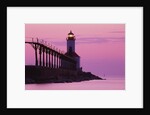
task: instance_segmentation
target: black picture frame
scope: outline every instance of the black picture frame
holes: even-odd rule
[[[143,58],[144,66],[143,70],[144,72],[143,76],[144,78],[144,92],[143,96],[144,96],[143,100],[144,104],[143,102],[144,107],[142,109],[132,108],[133,109],[127,108],[119,109],[98,108],[94,108],[92,109],[96,109],[101,110],[102,113],[101,114],[110,110],[109,112],[113,111],[113,112],[117,110],[117,112],[121,110],[126,111],[124,110],[128,110],[128,112],[134,111],[135,112],[144,112],[149,111],[149,104],[150,102],[149,97],[150,97],[149,93],[149,89],[148,89],[150,86],[148,82],[149,80],[150,82],[149,76],[146,76],[146,71],[145,67],[146,65],[145,60],[147,56],[145,50],[149,48],[145,45],[146,38],[150,38],[149,34],[148,29],[147,30],[149,24],[148,20],[150,20],[149,17],[149,12],[148,14],[149,9],[147,5],[141,0],[122,0],[124,1],[118,0],[110,0],[96,1],[98,0],[92,1],[79,1],[81,2],[73,1],[67,1],[67,2],[63,0],[64,1],[48,1],[40,0],[42,1],[32,0],[28,0],[30,1],[24,0],[13,0],[7,1],[9,0],[3,0],[1,3],[0,15],[2,15],[0,19],[1,19],[0,23],[1,27],[1,38],[3,38],[2,45],[3,43],[3,48],[1,49],[2,53],[2,58],[3,66],[0,66],[3,68],[0,82],[1,94],[1,109],[3,109],[3,111],[10,110],[10,108],[8,109],[7,106],[7,7],[48,7],[46,6],[52,7],[56,6],[61,7],[65,7],[63,6],[70,7],[81,7],[79,6],[85,7],[89,6],[96,7],[137,7],[143,7],[144,9],[144,34],[143,38],[144,38],[143,50],[144,50],[143,54],[144,60]],[[40,110],[51,110],[51,108],[48,109],[44,108],[38,108]],[[22,110],[25,110],[30,108],[22,108]],[[84,109],[89,109],[91,110],[92,108],[81,108]],[[37,108],[32,108],[32,109],[37,110]],[[16,108],[11,108],[12,109],[18,109]],[[61,108],[64,109],[68,109],[66,108]],[[80,109],[78,108],[73,108],[76,109]],[[59,108],[55,108],[53,109],[57,109]]]

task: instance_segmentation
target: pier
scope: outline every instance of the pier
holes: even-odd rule
[[[70,69],[75,70],[76,65],[76,61],[72,58],[64,54],[63,51],[59,50],[47,42],[43,40],[36,38],[31,38],[33,39],[29,39],[25,41],[26,44],[30,44],[34,49],[35,53],[35,66],[46,67],[53,68],[57,68]],[[62,63],[63,61],[63,65]]]

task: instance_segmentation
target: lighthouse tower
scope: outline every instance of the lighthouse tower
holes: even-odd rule
[[[71,30],[68,34],[67,41],[67,52],[75,52],[75,37],[73,33],[72,32]]]
[[[68,33],[67,42],[67,51],[66,55],[67,55],[75,59],[76,61],[76,69],[80,69],[80,57],[75,51],[75,41],[76,39],[74,35],[70,29],[70,32]]]

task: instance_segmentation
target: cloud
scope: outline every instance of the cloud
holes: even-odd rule
[[[108,33],[125,33],[125,31],[111,31]]]
[[[77,43],[77,44],[82,43],[98,43],[111,42],[119,42],[124,41],[124,37],[117,37],[119,38],[115,37],[84,37],[82,38],[78,38]]]

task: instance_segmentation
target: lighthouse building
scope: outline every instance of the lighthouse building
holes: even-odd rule
[[[68,34],[67,39],[66,37],[67,41],[67,52],[64,54],[72,58],[76,61],[76,69],[79,70],[80,68],[80,57],[75,51],[75,41],[76,39],[73,33],[72,32],[71,30]]]

